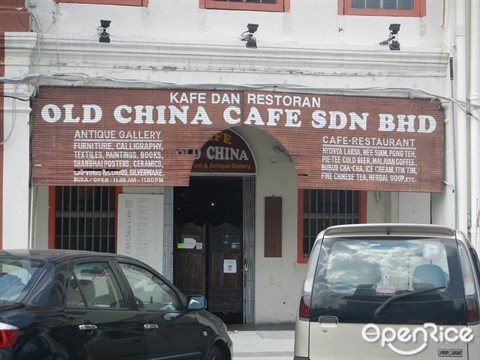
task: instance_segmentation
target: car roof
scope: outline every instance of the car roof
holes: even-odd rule
[[[92,257],[114,257],[118,258],[131,259],[128,257],[116,254],[90,251],[74,250],[48,249],[9,249],[7,250],[0,250],[0,257],[5,256],[12,256],[22,258],[31,258],[40,259],[44,260],[51,261],[63,260],[71,258]]]
[[[457,237],[458,232],[452,228],[440,225],[424,224],[388,223],[377,223],[375,224],[357,224],[333,226],[325,229],[322,235],[325,236],[352,236],[356,235],[361,236],[379,236],[384,235],[411,236],[430,237],[434,236],[447,237]]]

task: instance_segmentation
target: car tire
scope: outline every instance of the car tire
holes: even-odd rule
[[[207,355],[206,360],[225,360],[224,356],[220,349],[219,348],[214,346]]]

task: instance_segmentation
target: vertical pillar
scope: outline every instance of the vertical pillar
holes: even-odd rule
[[[456,186],[458,209],[458,220],[456,225],[457,229],[467,233],[468,227],[468,171],[469,167],[468,160],[468,153],[467,149],[468,145],[468,137],[466,112],[458,107],[456,107],[455,121],[457,140],[456,138],[457,154],[456,164],[457,176],[456,175],[457,182]],[[456,21],[455,36],[456,56],[455,73],[456,85],[455,98],[461,101],[466,101],[466,48],[465,23],[466,7],[465,0],[459,0],[455,2],[456,6]]]
[[[174,268],[173,261],[174,261],[173,256],[174,251],[173,247],[174,241],[174,187],[164,187],[164,217],[163,240],[163,274],[168,280],[173,281],[173,266]]]
[[[243,214],[244,222],[243,226],[244,240],[244,258],[245,264],[243,269],[244,273],[244,324],[255,324],[255,319],[254,315],[255,309],[254,297],[255,291],[255,212],[255,177],[245,177],[243,181]]]
[[[471,174],[470,181],[470,206],[471,222],[470,235],[472,243],[476,250],[480,252],[480,240],[479,236],[480,232],[480,166],[477,154],[480,154],[480,113],[479,108],[474,106],[480,106],[480,69],[478,65],[480,62],[480,1],[472,1],[471,4],[470,39],[471,43],[470,50],[470,93],[469,97],[473,107],[471,108],[472,116],[470,122],[470,170]]]
[[[29,103],[18,104],[20,102],[11,98],[16,96],[29,98],[28,91],[25,87],[17,87],[2,83],[0,85],[0,249],[15,247],[27,247],[29,242],[29,227],[28,204],[29,191],[28,180],[29,158],[28,154],[29,144],[29,131],[27,131],[26,156],[26,164],[24,164],[25,158],[25,152],[22,146],[17,142],[24,130],[24,124],[28,124]],[[27,74],[31,51],[35,43],[27,40],[26,44],[22,39],[33,39],[36,35],[29,32],[29,14],[23,3],[16,0],[2,0],[0,7],[0,77],[19,76]],[[12,167],[10,156],[16,157],[20,161]],[[12,182],[15,178],[23,180],[12,188]],[[16,219],[16,216],[21,216],[25,219]],[[21,124],[16,128],[16,120]],[[16,228],[19,224],[22,228]],[[20,65],[25,63],[26,67]],[[16,242],[21,239],[20,243]]]

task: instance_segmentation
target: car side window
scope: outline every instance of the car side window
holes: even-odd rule
[[[25,260],[17,259],[13,260],[6,258],[0,259],[0,301],[15,301],[25,289],[32,277],[43,269],[44,265],[43,261]]]
[[[136,301],[140,309],[160,311],[179,311],[183,308],[176,292],[166,283],[160,278],[146,269],[133,264],[121,263],[120,266],[131,288]]]
[[[126,308],[126,303],[116,278],[107,262],[93,262],[91,263],[84,263],[75,265],[71,274],[67,291],[66,299],[65,303],[67,307],[82,308]]]

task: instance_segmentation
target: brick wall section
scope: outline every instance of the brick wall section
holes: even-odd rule
[[[24,6],[25,0],[1,0],[0,7],[0,77],[5,76],[5,32],[29,32],[29,15],[27,10]],[[3,232],[3,156],[4,156],[2,143],[4,135],[4,88],[3,83],[0,82],[0,250],[3,246],[2,236]]]

